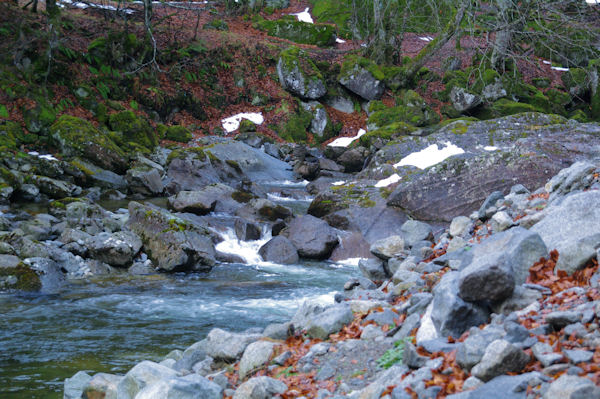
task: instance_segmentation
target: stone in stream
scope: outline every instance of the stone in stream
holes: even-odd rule
[[[358,265],[361,272],[365,277],[373,281],[382,281],[389,277],[389,276],[386,272],[383,261],[379,259],[360,259]]]
[[[191,270],[204,271],[210,270],[215,261],[215,251],[210,232],[205,228],[195,225],[159,208],[130,201],[129,206],[129,216],[128,227],[141,238],[146,252],[158,269],[166,271],[187,271]]]
[[[146,386],[135,397],[135,399],[221,399],[223,396],[223,390],[220,386],[204,377],[197,374],[190,374],[185,376],[173,378],[165,380],[161,380],[154,384]]]
[[[329,335],[340,331],[343,326],[351,322],[353,318],[351,307],[347,305],[337,304],[326,309],[322,312],[310,318],[306,326],[306,330],[308,335],[314,338],[326,340],[329,336]]]
[[[178,372],[170,368],[151,361],[142,361],[132,368],[117,385],[117,399],[134,399],[138,393],[146,387],[154,384],[162,380],[168,380],[178,376]]]
[[[286,236],[298,250],[298,253],[301,257],[319,259],[326,259],[331,253],[338,243],[338,238],[333,229],[326,222],[311,215],[304,215],[293,219],[282,233],[282,235]]]
[[[89,251],[90,257],[101,261],[113,266],[122,267],[128,266],[132,263],[133,259],[139,252],[142,246],[142,242],[137,235],[130,231],[121,231],[113,233],[101,233],[91,238],[86,241]]]
[[[277,344],[267,341],[258,341],[250,344],[245,350],[239,364],[239,378],[242,380],[255,371],[268,363],[274,352],[274,350]]]
[[[298,251],[292,242],[284,236],[279,235],[274,237],[262,246],[261,247],[258,252],[261,257],[266,261],[281,264],[296,264],[299,260]]]
[[[131,192],[147,196],[153,196],[160,195],[164,189],[164,185],[162,177],[164,170],[160,166],[153,163],[152,161],[146,160],[146,163],[138,162],[131,168],[126,171],[126,179]]]
[[[252,378],[240,385],[236,390],[233,399],[270,399],[276,397],[277,394],[281,394],[287,391],[288,388],[286,384],[276,379],[264,376]]]
[[[256,224],[243,219],[236,219],[234,224],[234,228],[236,235],[239,240],[246,241],[252,241],[257,240],[261,238],[262,231],[260,227]]]
[[[216,360],[221,360],[231,362],[240,358],[249,344],[258,340],[263,336],[260,334],[244,334],[232,333],[215,327],[206,337],[204,349],[206,350],[206,354]]]
[[[188,212],[200,215],[204,215],[214,211],[216,204],[216,199],[211,196],[207,196],[201,191],[188,191],[182,190],[174,196],[169,197],[168,202],[170,208],[180,212]]]
[[[530,229],[539,234],[545,243],[549,250],[558,249],[559,257],[555,268],[571,274],[585,266],[587,262],[596,257],[596,250],[600,245],[600,231],[597,227],[600,223],[600,198],[600,191],[588,191],[567,196],[561,203],[554,203],[544,210],[545,217]]]
[[[387,260],[401,253],[404,249],[404,239],[400,236],[394,235],[377,241],[372,244],[370,250],[372,254],[383,260]]]
[[[41,286],[40,291],[46,293],[56,293],[65,285],[65,277],[59,265],[51,259],[40,257],[26,258],[23,262],[26,265],[38,275]]]
[[[483,381],[488,381],[497,376],[510,372],[520,372],[529,361],[529,356],[523,351],[506,340],[499,339],[492,342],[486,349],[480,363],[472,368],[471,373],[476,377]]]
[[[119,384],[124,377],[116,375],[104,373],[99,373],[94,375],[90,381],[86,385],[83,390],[82,399],[95,399],[99,398],[108,399],[117,399],[117,388]]]

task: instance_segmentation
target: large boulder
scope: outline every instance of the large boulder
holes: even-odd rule
[[[350,306],[339,304],[330,307],[310,318],[307,324],[306,329],[308,335],[314,338],[325,340],[329,337],[329,335],[340,331],[343,326],[349,323],[353,320],[353,315]]]
[[[78,371],[73,377],[65,379],[64,384],[64,394],[63,399],[80,399],[86,386],[92,378],[90,375],[83,371]]]
[[[385,85],[383,81],[385,77],[381,69],[373,62],[365,58],[352,56],[347,58],[343,65],[338,79],[341,84],[349,90],[361,97],[367,100],[373,100],[381,97],[385,89]]]
[[[488,381],[497,376],[510,372],[520,372],[526,365],[529,361],[529,356],[519,348],[505,340],[500,339],[492,342],[486,349],[481,361],[471,370],[471,374],[483,381]]]
[[[256,341],[258,342],[251,343],[245,350],[239,364],[239,375],[242,380],[256,370],[262,367],[268,363],[274,352],[274,350],[277,344],[267,341]]]
[[[156,383],[162,380],[166,380],[174,378],[178,376],[178,373],[174,370],[168,367],[149,361],[142,361],[131,369],[118,384],[117,389],[117,397],[120,399],[134,399],[138,393],[146,387]]]
[[[139,162],[131,168],[127,170],[126,179],[131,192],[141,194],[147,196],[158,195],[162,193],[164,189],[164,185],[162,177],[164,170],[158,165],[151,165],[154,163],[148,160],[148,163],[143,163]]]
[[[71,161],[72,166],[82,172],[84,176],[84,184],[87,186],[96,186],[101,188],[122,190],[126,192],[128,187],[128,181],[122,176],[109,170],[104,169],[82,159],[78,158]]]
[[[26,177],[25,181],[28,183],[33,185],[38,188],[40,192],[47,195],[48,197],[57,199],[61,198],[77,196],[81,194],[82,190],[81,187],[63,180],[59,180],[44,176],[34,175],[33,174]]]
[[[208,333],[204,346],[206,354],[216,360],[221,360],[230,362],[239,359],[250,344],[260,339],[262,335],[258,334],[245,334],[231,333],[221,329],[215,328]]]
[[[576,399],[583,398],[596,399],[600,398],[600,389],[589,379],[572,375],[563,374],[558,380],[553,381],[548,390],[543,394],[543,399]]]
[[[281,85],[293,94],[304,99],[314,100],[324,96],[327,92],[327,88],[324,80],[318,69],[305,52],[293,46],[281,52],[277,65],[277,71]]]
[[[338,238],[334,230],[326,222],[311,215],[304,215],[293,219],[282,234],[287,237],[298,250],[298,254],[302,257],[318,259],[326,259],[331,253],[338,243]]]
[[[113,266],[123,267],[131,264],[134,258],[138,253],[142,246],[142,242],[138,236],[132,232],[128,231],[121,231],[113,233],[101,233],[87,240],[87,246],[91,257]]]
[[[459,272],[448,272],[442,278],[438,284],[434,287],[434,298],[432,304],[432,309],[431,318],[437,332],[442,335],[447,336],[459,337],[463,333],[470,327],[486,323],[488,321],[489,313],[488,309],[481,305],[465,301],[458,296],[459,290]]]
[[[124,173],[127,168],[127,162],[125,154],[111,139],[110,137],[94,127],[91,123],[82,119],[66,115],[62,115],[50,128],[49,133],[53,140],[62,153],[67,156],[79,156],[89,160],[96,165],[102,168],[119,173]]]
[[[95,399],[99,398],[110,399],[117,399],[117,388],[119,384],[124,377],[106,373],[97,373],[92,378],[85,386],[83,390],[82,399]]]
[[[387,164],[396,165],[396,172],[403,181],[388,198],[388,204],[397,207],[416,220],[449,222],[456,216],[469,214],[476,210],[491,192],[498,191],[505,193],[517,182],[529,189],[540,187],[566,165],[578,160],[593,159],[596,155],[593,148],[600,143],[600,127],[593,124],[580,124],[565,120],[559,116],[533,113],[524,113],[487,121],[469,121],[461,120],[450,123],[430,135],[390,143],[374,154],[370,162],[361,174],[366,176],[373,175]],[[452,144],[465,152],[452,156],[439,163],[421,170],[411,166],[400,166],[401,161],[410,155],[430,148],[435,144],[438,150],[447,150]],[[568,145],[559,145],[555,143],[568,143]]]
[[[215,252],[210,233],[207,229],[191,223],[161,209],[132,201],[129,205],[129,216],[128,227],[141,238],[144,247],[150,258],[158,269],[166,271],[188,271],[192,270],[203,271],[209,271],[215,262]]]
[[[220,399],[223,397],[222,388],[217,384],[198,374],[190,374],[185,376],[163,380],[145,387],[135,396],[135,399]]]
[[[320,46],[329,46],[335,44],[335,30],[334,26],[325,24],[314,24],[296,20],[296,16],[288,15],[276,20],[262,20],[258,22],[258,28],[267,32],[269,35],[283,38],[292,41],[296,43],[309,44]]]
[[[280,235],[275,237],[274,237],[262,246],[259,250],[259,255],[266,261],[281,264],[294,264],[298,262],[299,258],[297,249],[291,241],[285,237]]]
[[[567,196],[562,202],[552,204],[544,211],[545,217],[530,229],[539,234],[550,250],[557,249],[559,256],[556,267],[559,270],[563,270],[570,274],[585,266],[588,261],[596,257],[596,250],[600,245],[600,232],[598,228],[600,221],[600,208],[596,205],[600,204],[600,191],[588,191]]]
[[[516,285],[524,284],[529,274],[529,268],[542,257],[548,256],[548,251],[540,236],[536,233],[520,227],[516,227],[494,235],[473,246],[466,254],[463,261],[470,258],[470,262],[460,271],[459,284],[459,294],[464,300],[471,301],[489,300],[494,301],[501,301],[511,296]]]

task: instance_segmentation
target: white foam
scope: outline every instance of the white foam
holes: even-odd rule
[[[401,179],[399,175],[397,174],[393,174],[387,178],[379,181],[375,184],[375,187],[386,187],[392,184],[397,183]]]
[[[224,130],[228,132],[232,132],[238,129],[242,119],[246,119],[251,121],[256,124],[260,125],[264,122],[264,118],[262,113],[241,113],[234,115],[224,119],[221,121]]]
[[[341,260],[335,261],[334,263],[339,265],[348,266],[353,266],[358,267],[358,263],[365,258],[358,257],[356,258],[349,258]]]
[[[438,163],[439,163],[452,156],[464,153],[464,150],[450,142],[446,142],[444,148],[439,149],[437,144],[433,144],[418,152],[412,153],[403,158],[401,161],[393,166],[397,168],[401,166],[414,166],[421,169],[425,169]]]
[[[288,197],[284,197],[274,193],[268,193],[267,195],[270,199],[274,201],[289,202],[296,202],[300,201],[307,202],[311,202],[314,198],[307,196],[300,198]]]
[[[356,136],[350,137],[340,137],[328,144],[328,146],[337,147],[348,147],[351,143],[359,138],[367,132],[363,129],[360,129],[357,134]]]
[[[497,151],[499,148],[495,146],[485,146],[484,149],[486,151]]]
[[[269,230],[265,228],[261,239],[253,241],[243,241],[238,239],[233,229],[228,229],[224,232],[217,232],[224,240],[215,246],[215,249],[221,253],[235,255],[241,257],[248,264],[259,264],[263,262],[262,257],[258,254],[258,250],[268,241],[271,239],[271,234]]]
[[[276,184],[284,186],[295,187],[304,187],[310,183],[306,180],[305,180],[298,182],[294,182],[289,180],[285,180],[281,182],[276,182]]]
[[[313,24],[314,22],[309,12],[310,8],[307,7],[303,12],[298,13],[294,13],[290,14],[296,16],[299,21],[308,23]]]

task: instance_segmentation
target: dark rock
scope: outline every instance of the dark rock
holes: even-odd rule
[[[285,237],[279,235],[274,237],[265,244],[259,249],[259,255],[266,261],[281,264],[294,264],[298,262],[299,258],[297,249],[291,241]]]
[[[414,220],[407,220],[402,226],[400,230],[402,234],[401,235],[404,239],[406,244],[411,247],[415,244],[422,241],[433,241],[433,232],[432,228],[429,224],[422,222]]]
[[[288,237],[291,242],[297,249],[300,256],[308,258],[323,259],[328,258],[334,248],[338,243],[338,239],[333,229],[325,222],[310,215],[305,215],[292,220],[286,229],[283,234]]]
[[[142,242],[138,236],[129,231],[122,231],[114,233],[101,233],[86,241],[89,249],[90,257],[101,261],[113,266],[123,267],[131,264],[134,258],[138,253],[142,246]]]
[[[345,171],[349,173],[361,171],[365,163],[366,156],[368,153],[364,147],[358,147],[349,149],[342,154],[337,160],[339,164],[343,166]]]
[[[376,259],[361,259],[358,265],[361,272],[365,277],[373,281],[382,281],[389,277],[385,270],[384,265],[382,260]]]
[[[288,90],[293,94],[302,98],[315,100],[325,95],[328,89],[317,68],[305,52],[296,47],[290,47],[282,52],[277,64],[277,71],[280,82],[284,89]]]
[[[545,321],[553,327],[557,331],[571,324],[577,323],[581,319],[581,314],[577,312],[573,311],[557,311],[550,313],[545,316]]]
[[[529,356],[520,349],[505,340],[500,339],[492,342],[486,349],[481,361],[471,371],[474,376],[484,381],[488,381],[497,376],[510,372],[520,372],[529,361]]]
[[[257,224],[241,219],[236,219],[234,226],[235,232],[238,239],[244,241],[252,241],[257,240],[261,238],[262,232],[261,228]]]
[[[450,100],[453,106],[456,110],[460,112],[464,112],[472,109],[476,107],[482,103],[482,99],[477,95],[470,93],[465,89],[457,86],[451,88],[450,95]]]
[[[549,388],[545,393],[543,397],[545,399],[596,399],[600,398],[600,389],[589,379],[576,376],[564,375],[552,382]]]
[[[348,64],[347,68],[344,68],[339,78],[340,83],[349,90],[367,100],[379,99],[385,90],[385,85],[383,81],[376,78],[366,67],[362,66],[360,62],[356,62],[351,65]]]

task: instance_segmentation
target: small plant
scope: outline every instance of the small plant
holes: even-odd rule
[[[404,349],[406,342],[412,342],[413,338],[411,337],[406,337],[406,338],[399,340],[394,343],[394,347],[385,352],[377,361],[378,366],[385,369],[389,368],[395,364],[403,360]]]

